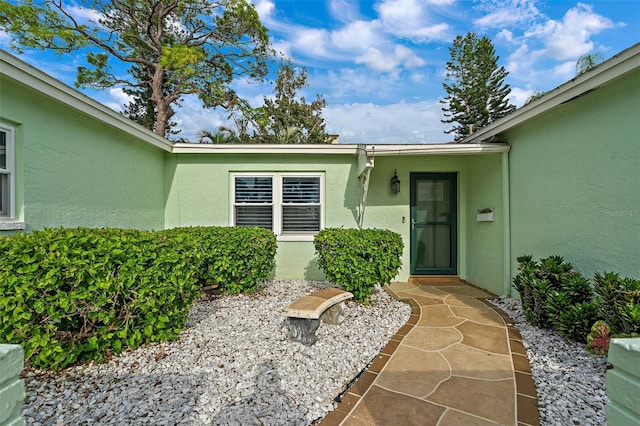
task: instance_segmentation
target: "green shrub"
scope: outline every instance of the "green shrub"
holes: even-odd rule
[[[86,360],[100,361],[127,348],[134,349],[142,344],[165,341],[176,338],[186,322],[192,302],[199,294],[199,287],[194,277],[195,256],[175,240],[162,233],[114,229],[77,229],[49,229],[0,238],[0,335],[5,343],[19,344],[24,346],[26,365],[37,368],[58,368]]]
[[[585,343],[593,325],[598,318],[598,307],[596,303],[592,302],[581,302],[570,306],[557,317],[553,319],[553,328],[557,330],[560,334],[569,340],[579,342]]]
[[[201,287],[210,285],[216,286],[222,291],[233,294],[244,292],[254,292],[258,287],[258,283],[266,280],[272,272],[275,265],[275,257],[277,246],[275,235],[271,231],[256,227],[186,227],[168,230],[163,232],[173,238],[180,237],[198,259],[196,278]]]
[[[519,292],[525,317],[529,322],[539,327],[556,328],[559,321],[566,321],[566,315],[561,319],[561,314],[568,311],[569,307],[581,303],[590,303],[593,299],[593,290],[589,281],[577,272],[573,271],[570,263],[564,261],[562,256],[551,256],[536,262],[531,255],[517,257],[519,273],[513,279],[515,289]]]
[[[352,229],[328,228],[323,230],[316,236],[314,243],[319,267],[324,271],[328,280],[337,284],[354,294],[354,298],[359,301],[366,301],[371,295],[376,284],[383,285],[388,283],[397,275],[402,263],[401,258],[403,250],[403,243],[400,235],[389,230],[373,229]]]
[[[625,334],[640,333],[640,280],[636,280],[631,278],[621,278],[619,274],[611,272],[605,272],[604,274],[596,273],[594,277],[594,288],[600,309],[600,316],[610,326],[612,333],[621,333]]]

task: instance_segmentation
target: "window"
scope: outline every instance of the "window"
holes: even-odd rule
[[[315,235],[322,228],[322,176],[317,174],[286,174],[269,174],[233,175],[233,224],[237,226],[258,226],[272,230],[281,239],[299,239],[300,236],[307,237]]]
[[[13,129],[0,124],[0,219],[8,219],[14,217],[14,157],[13,134]]]

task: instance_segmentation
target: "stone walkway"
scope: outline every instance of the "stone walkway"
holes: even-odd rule
[[[386,288],[394,297],[411,303],[413,311],[408,323],[402,327],[369,368],[348,391],[337,408],[322,420],[321,426],[408,425],[469,425],[538,425],[537,398],[522,340],[517,329],[513,327],[508,316],[485,300],[495,296],[459,280],[448,278],[436,280],[432,278],[421,282],[395,283]]]

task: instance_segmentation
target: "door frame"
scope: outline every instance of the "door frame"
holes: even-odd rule
[[[410,172],[410,216],[409,229],[410,251],[410,275],[457,275],[458,271],[458,190],[457,184],[459,175],[455,172]],[[450,183],[451,214],[448,222],[426,222],[425,225],[432,225],[445,223],[450,225],[450,254],[451,268],[429,268],[417,269],[417,245],[414,226],[412,224],[416,217],[416,191],[417,187],[416,183],[418,179],[448,179]]]

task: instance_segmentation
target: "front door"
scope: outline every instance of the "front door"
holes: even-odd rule
[[[411,231],[410,235],[411,275],[457,275],[457,177],[455,173],[411,173],[411,192],[410,201]]]

